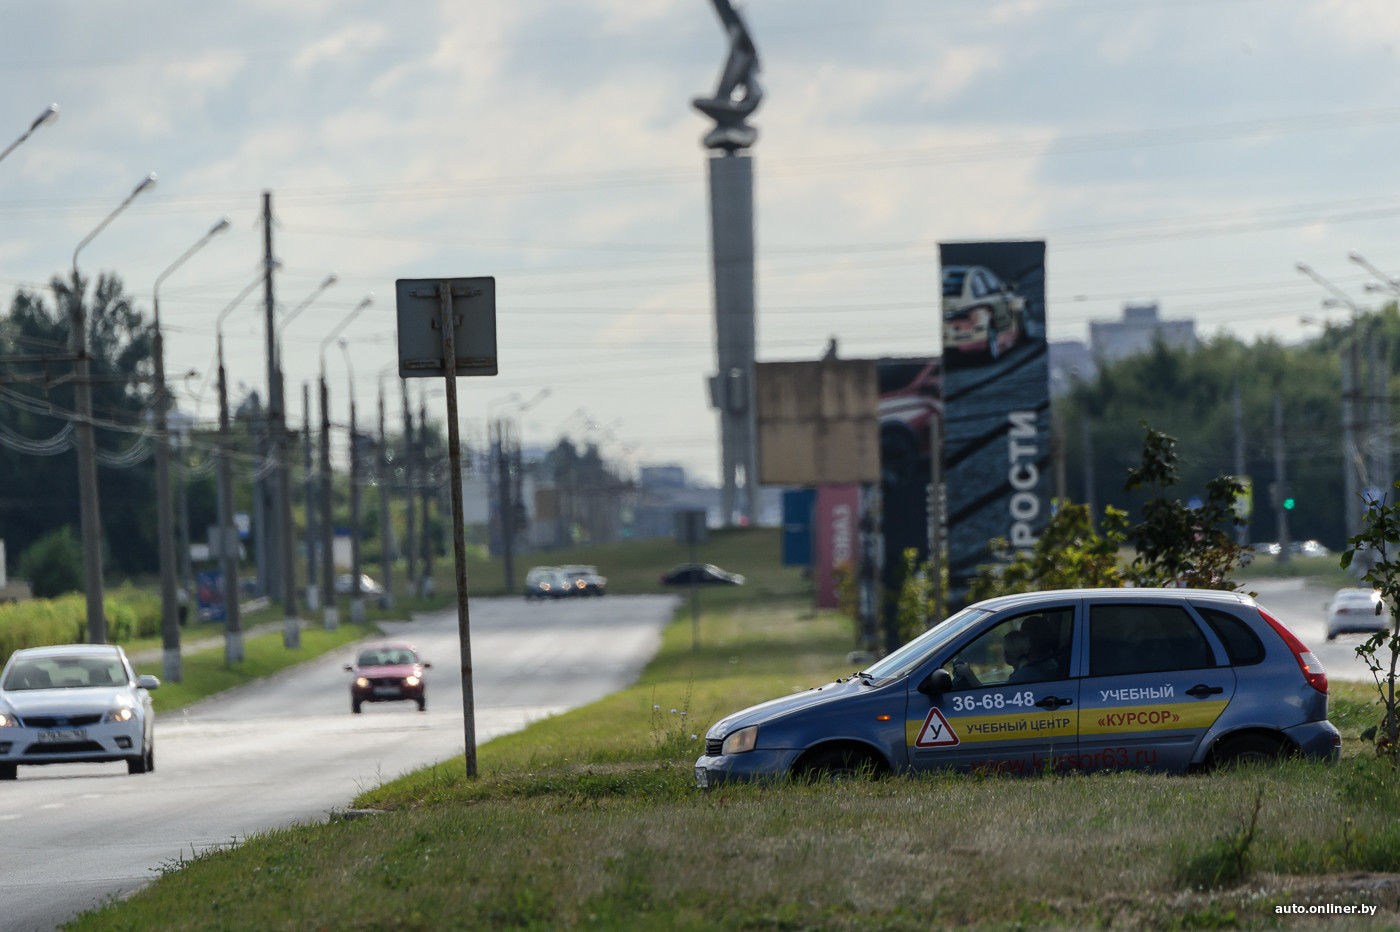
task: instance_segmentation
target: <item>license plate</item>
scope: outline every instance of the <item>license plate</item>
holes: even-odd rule
[[[696,783],[699,788],[707,788],[709,784],[709,774],[707,768],[695,767],[695,775]]]
[[[83,741],[87,740],[87,734],[86,729],[52,729],[40,731],[37,736],[38,743],[61,743]]]
[[[377,695],[399,695],[401,691],[399,687],[393,686],[380,686],[374,688],[374,693]]]

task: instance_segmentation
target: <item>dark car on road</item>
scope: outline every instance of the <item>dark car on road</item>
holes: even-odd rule
[[[703,585],[742,585],[745,581],[745,577],[739,574],[728,572],[712,564],[687,563],[678,566],[662,575],[660,581],[666,585],[688,585],[693,583]]]
[[[415,646],[405,641],[385,641],[365,645],[360,650],[355,664],[345,666],[345,670],[354,674],[350,687],[352,713],[360,714],[363,702],[415,701],[420,712],[426,710],[426,694],[425,671],[432,665],[422,661]]]
[[[694,764],[698,786],[803,774],[830,776],[943,769],[1031,774],[1047,771],[1146,770],[1180,772],[1239,762],[1262,762],[1292,756],[1335,763],[1341,736],[1328,719],[1328,679],[1318,658],[1285,626],[1246,594],[1213,590],[1124,588],[1047,591],[1000,597],[972,605],[851,677],[732,713],[708,729],[704,754]]]
[[[587,565],[568,565],[558,568],[567,594],[575,596],[602,596],[606,594],[607,579],[599,574],[595,566]]]

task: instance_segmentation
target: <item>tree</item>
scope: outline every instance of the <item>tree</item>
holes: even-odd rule
[[[1393,619],[1390,629],[1377,632],[1356,647],[1356,653],[1366,664],[1373,677],[1385,716],[1375,738],[1377,749],[1396,766],[1400,766],[1400,709],[1397,705],[1396,677],[1400,661],[1400,507],[1388,495],[1369,503],[1361,532],[1349,540],[1350,547],[1341,556],[1341,567],[1367,566],[1362,579],[1378,590]]]
[[[64,526],[46,534],[24,551],[19,562],[20,575],[29,583],[33,595],[39,598],[53,598],[68,592],[81,591],[83,583],[82,549],[70,526]]]

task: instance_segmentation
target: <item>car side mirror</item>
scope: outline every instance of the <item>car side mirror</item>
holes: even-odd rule
[[[918,692],[931,697],[936,697],[950,690],[953,684],[951,675],[947,670],[940,667],[935,669],[920,682],[916,688]]]
[[[160,687],[160,681],[155,675],[139,675],[137,683],[138,688],[148,690],[154,690]]]
[[[426,669],[430,669],[433,665],[429,662],[425,662],[421,665]]]
[[[344,670],[348,672],[352,672],[356,669],[353,665],[348,664],[344,665]]]

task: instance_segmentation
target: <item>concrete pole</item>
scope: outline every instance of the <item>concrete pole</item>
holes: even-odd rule
[[[332,477],[330,461],[330,430],[328,388],[323,370],[320,381],[320,402],[322,427],[320,440],[322,561],[323,625],[326,630],[336,630],[338,626],[337,596],[335,590],[334,523],[332,508]]]
[[[166,682],[182,682],[182,662],[177,607],[174,519],[170,491],[170,461],[168,419],[168,396],[165,390],[165,374],[163,358],[163,340],[159,323],[158,297],[154,302],[155,331],[153,348],[156,394],[156,451],[155,455],[158,547],[162,612],[162,677]]]
[[[227,667],[243,661],[244,655],[240,608],[240,593],[238,583],[238,538],[234,530],[231,458],[231,437],[226,376],[223,358],[223,346],[221,336],[218,345],[218,392],[219,396],[218,485],[219,496],[220,556],[224,577],[225,623],[225,662]]]
[[[404,481],[406,520],[405,546],[406,552],[407,590],[411,595],[415,590],[418,578],[416,555],[417,551],[415,494],[416,478],[416,451],[413,421],[410,407],[407,379],[401,379],[401,387],[404,447]]]
[[[1356,472],[1357,454],[1355,410],[1356,358],[1355,328],[1349,352],[1343,354],[1341,362],[1342,370],[1342,411],[1343,427],[1342,448],[1344,475],[1344,511],[1346,536],[1350,538],[1358,535],[1360,527],[1359,488]]]
[[[1237,377],[1234,381],[1232,396],[1232,407],[1234,442],[1234,473],[1237,478],[1244,479],[1247,475],[1247,466],[1245,454],[1245,439],[1243,423],[1242,400],[1239,382]],[[1240,524],[1236,525],[1236,543],[1241,546],[1248,545],[1250,530],[1247,516]],[[1251,482],[1251,496],[1253,491]]]
[[[379,387],[378,409],[379,431],[378,454],[375,461],[375,476],[378,493],[379,521],[379,540],[381,552],[381,571],[383,578],[383,595],[380,601],[381,608],[389,609],[393,607],[392,567],[394,554],[394,537],[389,506],[388,488],[390,476],[390,467],[387,459],[386,412],[384,387],[381,379]]]
[[[303,448],[305,519],[306,528],[305,539],[307,570],[306,605],[309,611],[315,612],[320,608],[317,553],[318,544],[317,529],[317,503],[315,489],[313,458],[312,418],[309,383],[303,382],[304,439]]]
[[[717,365],[718,373],[711,381],[711,401],[720,413],[722,473],[722,504],[725,526],[734,525],[736,517],[752,520],[757,516],[758,473],[755,410],[755,313],[753,195],[753,162],[749,155],[731,152],[709,158],[709,175]],[[738,497],[739,476],[743,476],[744,496]]]
[[[351,555],[350,620],[352,624],[363,624],[365,619],[361,582],[362,567],[361,562],[361,459],[359,455],[359,439],[357,429],[356,402],[352,392],[350,403],[349,455],[350,459],[351,539]]]
[[[420,470],[421,480],[419,489],[422,509],[422,582],[420,590],[422,597],[427,598],[435,595],[435,581],[433,577],[433,555],[434,545],[431,528],[431,501],[433,494],[427,460],[428,433],[427,426],[426,393],[420,398]]]
[[[1284,563],[1291,559],[1291,543],[1288,522],[1288,511],[1283,502],[1288,497],[1285,453],[1283,435],[1283,421],[1282,402],[1276,393],[1273,404],[1274,462],[1275,479],[1278,493],[1275,497],[1275,512],[1280,552],[1277,562]]]

